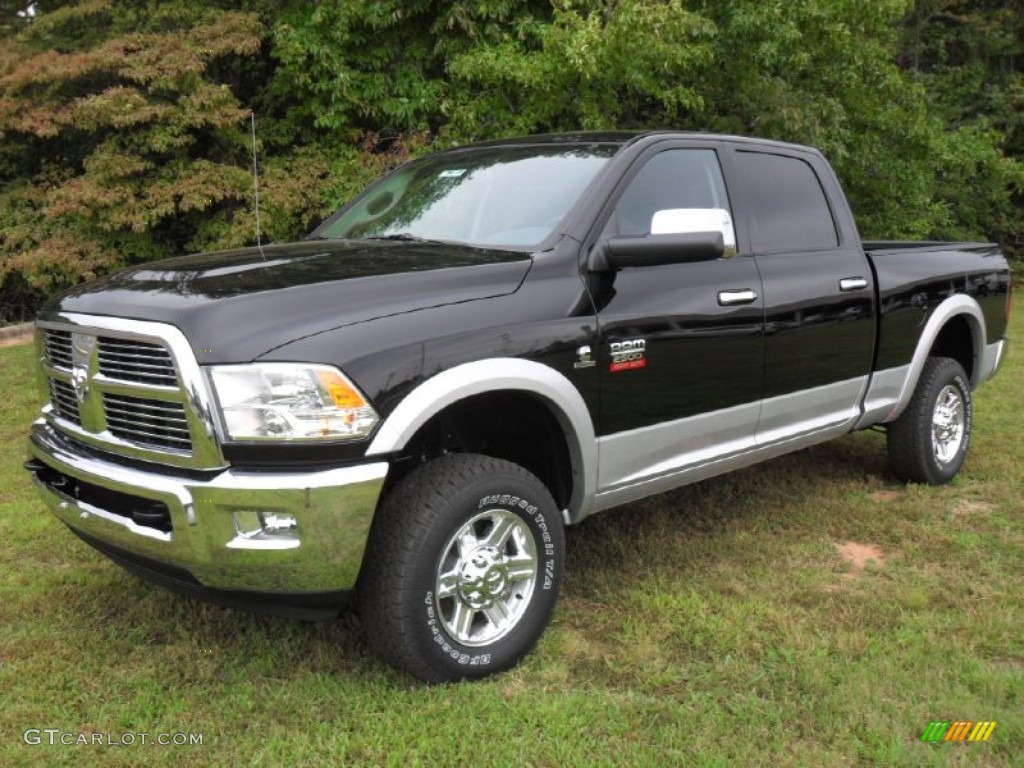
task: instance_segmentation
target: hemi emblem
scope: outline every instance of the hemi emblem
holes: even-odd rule
[[[638,369],[646,367],[646,342],[644,338],[611,343],[611,362],[609,368],[610,372]]]

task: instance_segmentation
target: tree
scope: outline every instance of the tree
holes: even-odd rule
[[[194,9],[187,3],[162,4],[152,11],[145,2],[112,4],[109,0],[94,0],[60,7],[30,19],[0,64],[0,130],[4,142],[0,158],[0,213],[6,224],[0,232],[0,281],[20,283],[22,290],[44,291],[83,279],[113,265],[164,255],[166,246],[213,247],[228,242],[251,187],[245,119],[249,116],[230,86],[239,76],[243,60],[258,55],[262,31],[258,17],[246,12]]]
[[[1002,238],[1009,247],[1024,240],[1024,128],[1021,67],[1024,21],[1020,0],[799,0],[522,0],[357,0],[330,4],[311,0],[219,0],[199,5],[180,0],[39,0],[5,5],[0,11],[0,217],[0,320],[30,313],[43,294],[122,264],[191,251],[247,244],[255,239],[252,193],[250,117],[257,114],[263,234],[275,239],[295,239],[380,172],[429,147],[538,131],[650,127],[749,134],[817,145],[833,160],[866,237]]]

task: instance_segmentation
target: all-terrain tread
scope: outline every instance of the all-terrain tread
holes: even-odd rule
[[[913,395],[905,410],[896,421],[889,425],[887,432],[887,447],[891,471],[900,481],[937,485],[949,482],[962,465],[962,459],[956,464],[953,473],[944,472],[936,465],[929,438],[935,399],[939,388],[959,377],[966,382],[967,376],[959,362],[948,357],[929,357],[926,361]],[[965,456],[970,438],[972,421],[968,418],[963,450]],[[965,407],[970,414],[970,390],[968,385],[965,395]]]
[[[478,454],[449,454],[434,459],[415,469],[390,490],[377,512],[368,542],[357,589],[359,611],[368,643],[390,664],[428,682],[445,682],[448,678],[439,674],[417,648],[412,638],[415,618],[406,614],[406,608],[415,600],[423,586],[413,581],[413,563],[418,553],[417,548],[431,529],[439,512],[453,496],[483,477],[513,477],[534,485],[551,508],[556,508],[543,484],[527,470],[511,462]]]

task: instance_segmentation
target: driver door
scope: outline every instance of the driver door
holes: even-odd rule
[[[668,477],[722,456],[753,448],[763,389],[764,325],[761,282],[754,258],[736,253],[737,234],[730,220],[735,220],[715,144],[664,144],[641,156],[612,199],[600,238],[641,237],[654,233],[672,232],[673,222],[699,221],[710,217],[725,221],[726,257],[711,261],[630,268],[588,276],[597,309],[600,369],[599,492],[613,492]]]

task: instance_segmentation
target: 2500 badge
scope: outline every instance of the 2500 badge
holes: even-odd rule
[[[611,356],[609,372],[617,372],[627,370],[638,369],[646,367],[646,339],[634,339],[617,342],[612,342],[610,350]]]

